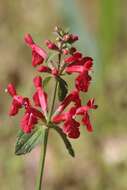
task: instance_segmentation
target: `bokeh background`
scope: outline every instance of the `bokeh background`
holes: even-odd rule
[[[94,65],[93,81],[88,95],[83,97],[85,102],[90,97],[96,97],[96,102],[99,106],[97,110],[91,115],[94,126],[94,133],[88,134],[83,126],[81,137],[77,140],[71,140],[76,152],[76,158],[72,159],[67,153],[62,142],[57,135],[51,132],[49,143],[46,162],[44,181],[46,185],[44,189],[51,190],[120,190],[127,190],[127,95],[127,17],[126,15],[127,1],[113,0],[24,0],[20,1],[16,0],[0,0],[0,84],[1,88],[0,97],[0,190],[26,190],[24,189],[34,190],[35,178],[37,172],[40,150],[39,146],[28,155],[19,157],[14,155],[14,146],[19,125],[20,115],[13,119],[9,119],[8,112],[11,99],[3,90],[9,82],[13,82],[21,93],[25,95],[30,95],[32,88],[32,79],[35,74],[34,70],[31,66],[31,53],[28,47],[24,44],[23,37],[26,32],[31,33],[35,40],[44,48],[43,40],[48,38],[53,39],[52,33],[54,26],[58,25],[66,28],[70,28],[70,32],[80,35],[80,40],[77,45],[81,52],[94,58],[95,67]],[[50,95],[51,89],[48,90]]]

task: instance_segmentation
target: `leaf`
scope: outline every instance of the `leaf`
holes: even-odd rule
[[[47,86],[49,82],[52,77],[50,76],[46,77],[45,77],[43,81],[43,85],[45,89],[46,87]]]
[[[65,80],[60,77],[57,77],[58,83],[59,81],[58,90],[58,97],[60,101],[63,101],[66,96],[66,95],[68,91],[68,86]]]
[[[75,157],[75,153],[72,146],[65,133],[63,133],[62,129],[56,125],[53,125],[52,123],[51,128],[52,128],[56,130],[56,131],[61,137],[69,153],[72,157]]]
[[[20,130],[18,136],[15,148],[15,153],[16,155],[20,155],[28,153],[38,144],[42,142],[43,138],[43,126],[38,126],[40,127],[37,127],[35,131],[34,131],[29,134],[24,133],[22,130]]]

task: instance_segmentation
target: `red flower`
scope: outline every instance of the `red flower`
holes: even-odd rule
[[[42,78],[39,76],[38,76],[33,79],[33,80],[36,90],[35,94],[33,95],[33,99],[35,103],[36,106],[40,106],[41,107],[44,114],[46,114],[47,106],[47,94],[44,92],[42,84]]]
[[[70,63],[78,61],[78,59],[82,57],[82,54],[78,52],[75,53],[71,56],[67,58],[63,61],[65,61],[65,63]]]
[[[64,124],[62,128],[64,133],[68,135],[68,137],[73,138],[78,138],[80,134],[79,128],[80,124],[79,122],[78,122],[73,118],[76,112],[76,107],[72,107],[69,111],[70,112],[66,112],[62,114],[59,114],[53,117],[53,122],[55,123],[59,123],[64,122]]]
[[[87,105],[79,107],[78,109],[77,107],[76,114],[80,114],[83,115],[83,114],[91,109],[96,109],[97,107],[98,106],[94,104],[94,100],[95,101],[93,98],[91,99],[87,102]]]
[[[39,111],[31,106],[31,105],[28,98],[24,98],[23,103],[24,106],[26,110],[25,114],[22,119],[21,122],[21,127],[25,134],[26,133],[31,133],[32,129],[36,126],[34,125],[38,123],[38,119],[39,119],[43,120],[44,118],[43,114]]]
[[[75,83],[76,87],[79,91],[87,92],[90,84],[91,78],[88,74],[88,72],[84,72],[84,73],[79,75],[76,79]]]
[[[59,49],[56,44],[50,41],[51,40],[46,40],[45,43],[49,49],[56,50],[58,51]]]
[[[80,132],[79,129],[80,123],[73,119],[69,119],[71,120],[67,120],[64,124],[63,128],[63,132],[69,136],[67,137],[74,138],[78,138],[80,136]]]
[[[22,130],[26,133],[30,133],[33,128],[34,128],[35,124],[37,124],[38,120],[39,119],[44,120],[44,116],[43,115],[40,111],[33,107],[32,107],[28,98],[24,98],[21,96],[17,95],[17,93],[15,87],[11,84],[9,84],[7,88],[7,90],[9,93],[13,98],[11,108],[9,114],[11,116],[13,116],[17,114],[20,108],[24,107],[26,111],[24,116],[23,117],[21,121],[21,126]],[[39,81],[38,82],[39,84]]]
[[[90,99],[87,104],[86,106],[82,106],[78,108],[77,107],[76,114],[77,115],[82,115],[83,116],[82,121],[84,125],[86,125],[88,131],[91,132],[93,131],[93,128],[90,122],[88,111],[91,109],[96,109],[97,107],[97,105],[94,105],[94,99]]]
[[[9,93],[13,98],[11,106],[9,113],[10,116],[13,116],[17,114],[19,110],[22,106],[23,99],[22,96],[17,95],[17,93],[15,87],[14,88],[13,84],[9,83],[11,84],[8,84],[7,88],[7,92],[9,92]]]
[[[94,64],[92,62],[93,62],[93,59],[91,57],[88,57],[88,56],[82,58],[77,61],[76,62],[69,65],[70,67],[71,65],[85,65],[85,64],[89,64],[90,63],[91,64],[91,66]],[[91,63],[90,62],[91,62]]]
[[[38,64],[39,66],[42,62],[43,64],[43,61],[47,58],[47,54],[44,49],[40,48],[33,40],[31,35],[30,34],[26,34],[24,39],[25,39],[26,44],[32,49],[32,64],[35,68]]]
[[[64,42],[73,43],[79,39],[80,38],[76,35],[70,34],[66,34],[66,36],[65,34],[63,38]]]
[[[83,66],[82,59],[81,61],[76,63],[77,64],[72,64],[67,67],[66,68],[66,72],[70,74],[75,72],[79,73],[83,73],[87,71],[90,71],[93,65],[93,62],[90,60],[86,61]]]
[[[32,129],[33,129],[35,124],[37,124],[37,119],[33,114],[33,113],[26,112],[21,121],[21,129],[22,129],[24,133],[31,133]]]
[[[51,71],[51,69],[47,66],[42,65],[38,67],[37,70],[37,71],[41,72],[45,72],[50,73]]]
[[[71,138],[78,138],[80,134],[79,128],[80,124],[80,123],[75,120],[75,116],[77,115],[81,115],[82,117],[82,121],[84,125],[86,125],[88,131],[91,132],[93,131],[93,128],[90,122],[88,111],[91,109],[96,109],[97,107],[97,105],[94,105],[94,99],[90,99],[87,104],[88,105],[77,107],[73,107],[67,112],[63,113],[59,113],[59,114],[54,116],[52,119],[53,122],[55,123],[59,123],[64,122],[63,128],[62,128],[64,133],[65,133]]]
[[[57,69],[54,67],[50,68],[46,66],[40,65],[42,66],[39,66],[37,70],[40,72],[46,72],[52,74],[54,76],[58,76],[58,69]]]
[[[66,72],[70,74],[74,72],[75,72],[79,73],[78,77],[76,79],[76,88],[80,91],[87,92],[88,90],[88,89],[90,82],[91,78],[88,73],[91,70],[93,63],[91,59],[87,60],[89,61],[84,62],[84,60],[82,60],[84,63],[84,65],[82,65],[81,60],[79,66],[77,62],[77,64],[72,64],[72,65],[67,67],[66,70]]]
[[[76,89],[74,90],[66,97],[65,98],[60,104],[58,107],[57,111],[56,112],[56,113],[60,113],[72,102],[76,103],[75,104],[75,107],[80,107],[81,105],[81,100],[79,96],[79,93]]]

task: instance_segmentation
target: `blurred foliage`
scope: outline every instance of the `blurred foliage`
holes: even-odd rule
[[[45,0],[17,1],[1,0],[0,7],[0,55],[1,59],[0,76],[0,85],[2,89],[0,99],[0,110],[1,116],[0,120],[1,124],[0,141],[1,146],[0,151],[0,178],[1,190],[14,190],[27,189],[34,190],[33,186],[35,182],[36,170],[38,163],[40,148],[38,147],[28,155],[24,157],[19,157],[14,155],[14,145],[16,137],[16,132],[18,131],[20,115],[15,119],[10,119],[7,115],[11,98],[3,92],[8,82],[13,82],[21,93],[25,95],[29,95],[33,89],[31,82],[34,74],[34,70],[31,66],[31,55],[30,51],[23,42],[24,33],[28,32],[32,34],[35,40],[42,46],[44,46],[43,42],[45,38],[52,38],[52,30],[55,25],[59,25],[69,27],[71,32],[79,34],[81,40],[76,44],[82,52],[90,56],[94,57],[95,63],[95,73],[93,73],[93,81],[88,95],[81,96],[85,103],[89,97],[94,96],[99,107],[95,112],[91,114],[95,130],[93,134],[88,134],[83,127],[80,139],[72,142],[76,151],[77,155],[75,159],[70,158],[65,152],[63,142],[51,131],[45,171],[45,183],[48,190],[54,189],[71,190],[126,190],[127,188],[127,155],[126,151],[127,147],[127,140],[126,127],[127,119],[126,115],[127,111],[127,98],[126,94],[127,90],[127,56],[126,52],[127,44],[127,19],[126,12],[127,2],[118,0],[60,0]],[[51,85],[47,90],[50,92]],[[70,79],[66,79],[71,83]]]

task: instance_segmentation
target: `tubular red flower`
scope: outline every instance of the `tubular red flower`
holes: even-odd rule
[[[84,65],[88,62],[91,62],[93,65],[92,61],[93,63],[93,59],[91,57],[85,56],[87,57],[84,57],[78,60],[75,64],[80,65]]]
[[[46,72],[52,74],[54,76],[58,76],[58,70],[54,67],[50,68],[46,66],[40,66],[40,68],[39,66],[37,70],[40,72]]]
[[[79,96],[79,93],[76,89],[74,90],[66,97],[65,98],[60,104],[58,107],[57,111],[55,112],[60,113],[72,102],[74,102],[76,107],[80,107],[81,105],[81,100]]]
[[[59,49],[56,44],[52,42],[49,40],[45,40],[45,43],[49,49],[56,50],[58,51]]]
[[[39,98],[37,90],[33,95],[33,99],[35,106],[40,107],[41,107]]]
[[[39,111],[33,107],[32,107],[28,98],[24,98],[23,101],[23,105],[24,105],[26,110],[25,114],[22,119],[21,122],[21,127],[25,134],[26,133],[31,133],[32,129],[36,126],[34,125],[38,123],[38,119],[39,119],[43,120],[44,118],[43,114]]]
[[[39,111],[33,107],[32,107],[28,98],[24,98],[21,96],[17,95],[15,88],[12,84],[9,84],[7,88],[8,91],[13,98],[11,108],[9,114],[11,116],[13,116],[17,114],[20,108],[22,108],[24,106],[26,111],[24,116],[23,117],[21,121],[21,126],[22,130],[26,133],[30,133],[33,128],[34,128],[35,124],[37,124],[38,120],[39,119],[43,120],[44,118],[43,114]],[[39,86],[40,84],[40,82],[38,78],[36,81],[36,85]]]
[[[36,123],[37,125],[37,118],[31,113],[26,112],[21,121],[21,129],[22,129],[24,133],[31,133],[31,132],[34,127]]]
[[[80,39],[79,38],[77,35],[76,35],[71,34],[71,41],[74,42]]]
[[[87,105],[79,107],[78,109],[77,107],[76,114],[79,115],[80,114],[81,115],[90,110],[91,109],[96,109],[97,107],[98,106],[94,104],[94,98],[90,99],[87,103]]]
[[[9,83],[11,84],[8,84],[7,88],[7,92],[9,92],[9,94],[13,97],[15,94],[16,96],[16,90],[13,84]]]
[[[70,74],[75,72],[79,73],[83,73],[87,71],[90,71],[93,65],[93,62],[90,60],[87,61],[83,64],[85,65],[83,65],[78,62],[76,64],[72,64],[67,67],[65,68],[67,69],[65,69],[67,73],[71,73]]]
[[[59,123],[66,120],[67,118],[67,114],[65,113],[61,114],[59,114],[53,117],[52,121],[55,123]]]
[[[41,65],[40,68],[39,66],[37,70],[40,72],[46,72],[50,73],[51,71],[51,69],[49,67]]]
[[[67,137],[74,138],[78,138],[80,136],[80,132],[79,129],[80,123],[73,119],[71,119],[67,121],[64,123],[63,130],[63,132],[69,136]]]
[[[35,88],[42,87],[42,78],[40,76],[36,76],[33,80],[33,81]]]
[[[47,94],[44,92],[42,84],[42,78],[39,76],[38,76],[33,79],[33,80],[36,90],[35,95],[34,93],[33,100],[35,101],[35,105],[40,105],[42,110],[44,114],[46,114],[47,106]],[[37,97],[38,95],[38,99]]]
[[[65,63],[70,63],[78,61],[78,58],[79,60],[82,56],[82,54],[78,52],[75,53],[71,56],[67,58],[63,61],[65,61]]]
[[[19,110],[22,106],[19,102],[15,101],[15,99],[13,99],[12,102],[9,112],[9,115],[12,116],[16,115],[17,114]]]
[[[13,98],[9,113],[10,116],[13,116],[17,114],[19,110],[22,106],[23,99],[22,96],[17,95],[16,89],[15,89],[14,85],[10,83],[11,84],[8,84],[7,88],[7,92],[9,92],[9,93]]]
[[[64,122],[63,126],[62,128],[64,133],[66,134],[71,138],[78,138],[80,134],[79,129],[80,123],[78,122],[73,118],[76,112],[77,107],[76,109],[76,107],[72,107],[69,111],[62,114],[59,114],[53,117],[52,121],[55,123],[59,123]]]
[[[67,73],[71,74],[72,73],[77,72],[78,73],[82,73],[84,71],[84,67],[79,65],[75,65],[71,66],[66,67],[66,69],[65,69]]]
[[[84,59],[79,60],[75,63],[73,63],[70,65],[66,67],[65,71],[70,74],[75,72],[80,74],[77,76],[79,77],[77,77],[75,82],[76,88],[80,91],[87,92],[88,90],[88,88],[90,84],[91,76],[88,75],[90,74],[88,74],[91,69],[93,65],[92,59],[91,58],[87,58],[87,59],[84,60]]]
[[[53,122],[58,124],[59,123],[64,122],[63,126],[62,128],[64,133],[65,133],[71,138],[78,138],[80,134],[79,128],[80,124],[79,122],[78,122],[74,119],[76,115],[81,115],[82,117],[82,121],[83,123],[86,127],[89,132],[92,132],[93,130],[92,124],[91,124],[88,112],[91,109],[96,109],[97,107],[98,106],[94,104],[94,100],[93,98],[89,100],[85,106],[76,107],[72,107],[69,111],[61,114],[55,115],[52,119]]]
[[[30,34],[26,34],[24,38],[25,41],[27,45],[31,47],[31,45],[35,44],[34,43],[34,42],[31,35]]]
[[[83,116],[82,119],[83,124],[86,125],[88,131],[91,132],[93,131],[93,128],[91,123],[90,122],[88,111],[91,109],[96,109],[97,107],[97,105],[94,105],[94,99],[93,98],[88,101],[86,106],[82,106],[78,108],[77,107],[76,114],[77,115],[82,115]]]
[[[66,36],[65,34],[63,38],[64,42],[73,43],[79,39],[80,38],[76,35],[70,34],[66,34]]]
[[[35,68],[38,64],[39,66],[42,62],[43,63],[44,60],[47,59],[47,54],[44,49],[40,48],[33,40],[31,35],[30,34],[26,34],[24,38],[24,39],[26,43],[32,50],[32,64]]]
[[[75,83],[77,90],[85,92],[87,92],[90,84],[91,78],[88,74],[88,72],[84,72],[84,73],[79,75],[76,79]]]

